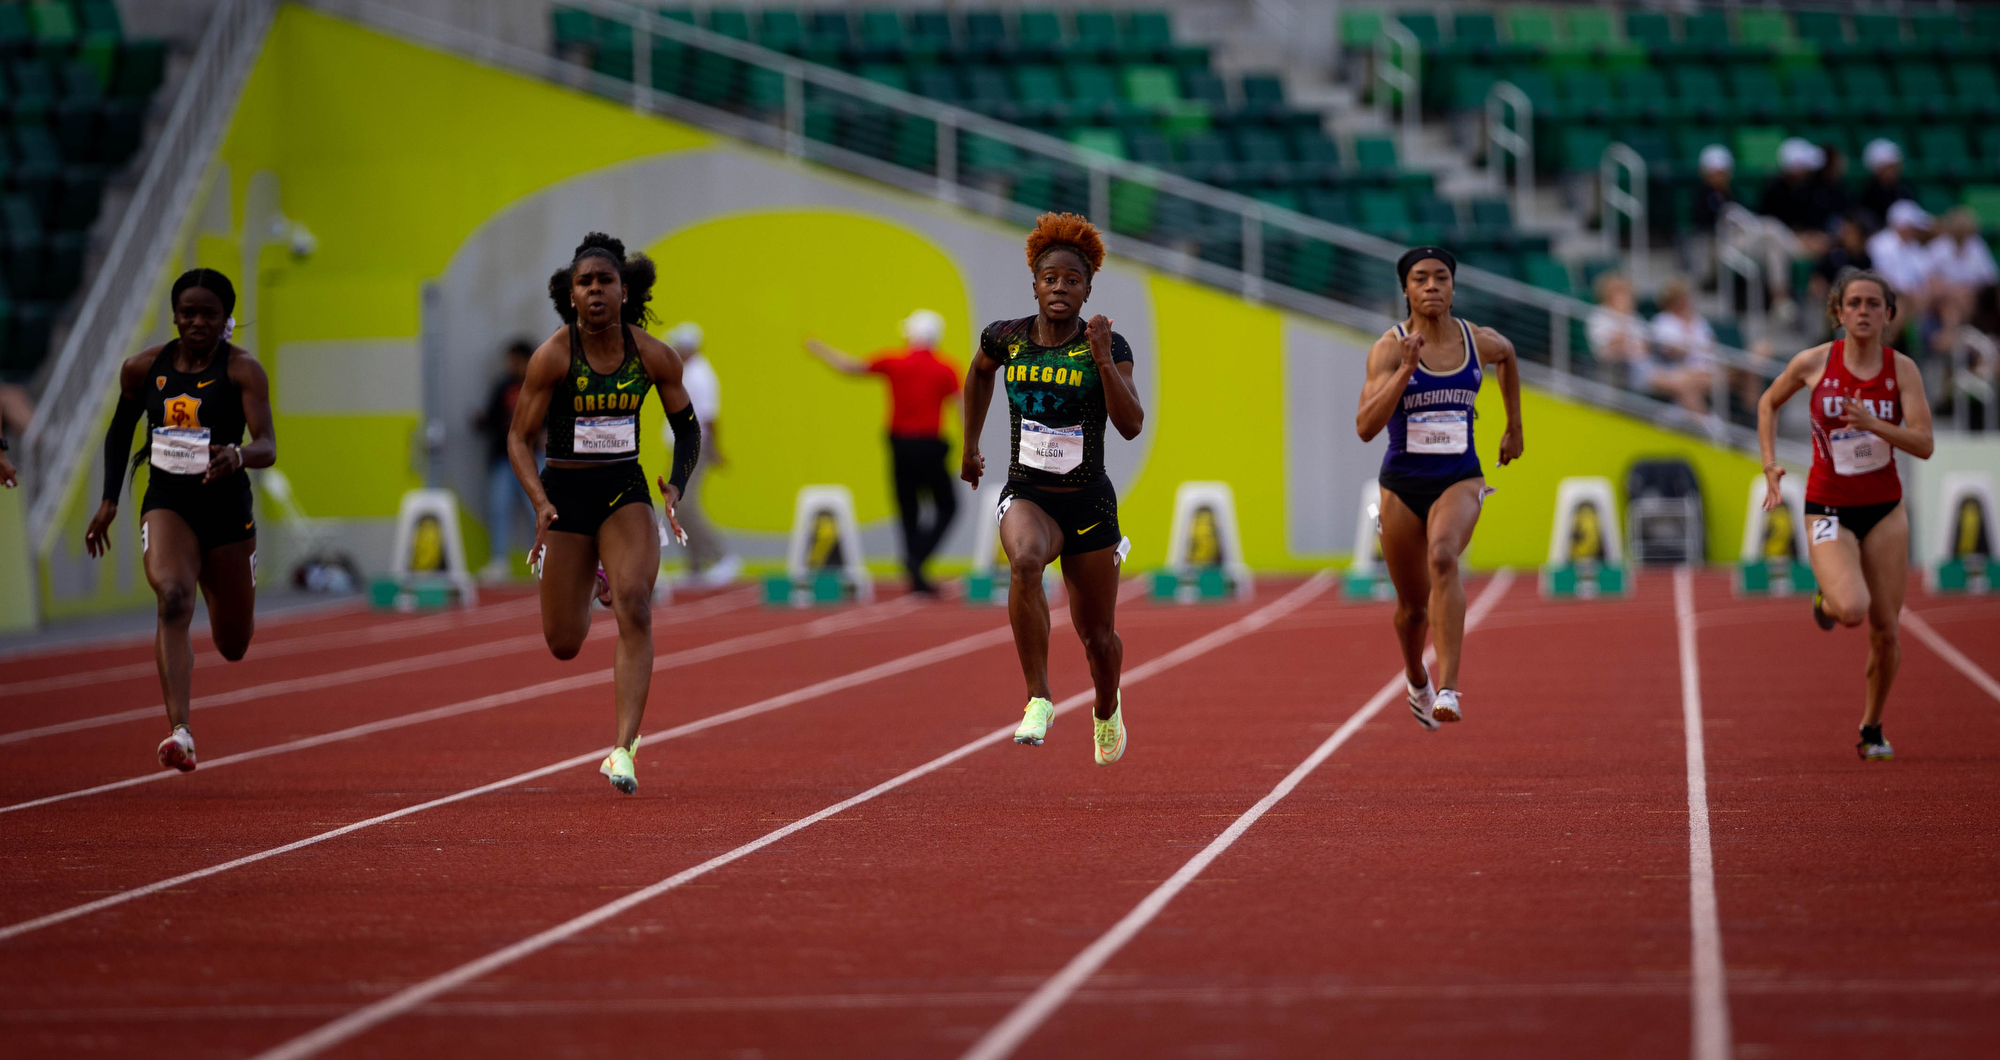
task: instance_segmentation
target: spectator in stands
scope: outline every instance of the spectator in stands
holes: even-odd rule
[[[1825,227],[1829,219],[1819,213],[1825,207],[1814,177],[1827,164],[1824,151],[1807,141],[1792,137],[1782,143],[1779,154],[1781,172],[1764,191],[1757,212],[1734,201],[1721,208],[1717,238],[1720,244],[1731,248],[1758,263],[1766,284],[1767,305],[1780,323],[1788,326],[1799,317],[1791,289],[1791,262],[1798,257],[1816,257],[1831,244]]]
[[[1802,138],[1793,137],[1782,141],[1778,152],[1780,172],[1767,186],[1760,201],[1758,213],[1782,222],[1797,238],[1806,256],[1817,257],[1825,252],[1830,244],[1829,228],[1834,215],[1829,209],[1820,175],[1830,165],[1826,150]]]
[[[1899,146],[1891,140],[1878,138],[1869,142],[1863,150],[1863,162],[1871,174],[1855,203],[1859,213],[1858,219],[1864,230],[1872,235],[1886,226],[1889,209],[1895,202],[1916,199],[1916,192],[1903,178],[1904,157]]]
[[[1829,247],[1841,221],[1850,210],[1850,204],[1846,189],[1846,177],[1847,161],[1843,152],[1834,144],[1818,144],[1825,161],[1815,175],[1813,187],[1815,206],[1814,213],[1819,219],[1818,231],[1826,234]],[[1807,304],[1819,304],[1809,299]]]
[[[1634,368],[1633,388],[1676,402],[1686,413],[1715,427],[1720,425],[1709,409],[1709,394],[1715,362],[1715,342],[1712,328],[1697,310],[1688,282],[1676,278],[1663,285],[1659,294],[1662,311],[1651,320],[1652,355]]]
[[[1850,212],[1836,221],[1832,246],[1818,262],[1810,282],[1809,304],[1822,304],[1833,281],[1844,271],[1851,269],[1865,270],[1874,267],[1867,251],[1868,234],[1854,213]]]
[[[1617,272],[1606,272],[1598,277],[1594,286],[1597,304],[1587,319],[1586,332],[1591,354],[1601,365],[1626,365],[1622,372],[1632,387],[1643,391],[1648,388],[1639,381],[1650,356],[1647,323],[1635,312],[1635,293],[1630,279]]]
[[[1903,199],[1891,204],[1886,213],[1887,227],[1869,239],[1867,250],[1873,265],[1896,289],[1898,310],[1891,322],[1891,331],[1885,335],[1885,342],[1909,329],[1920,328],[1930,314],[1932,304],[1931,295],[1932,255],[1928,247],[1933,218],[1913,200]],[[1922,346],[1905,338],[1909,354],[1919,356]]]
[[[1984,292],[2000,280],[1993,255],[1980,234],[1977,217],[1968,208],[1960,207],[1946,213],[1938,226],[1940,234],[1929,243],[1932,295],[1939,326],[1931,341],[1932,348],[1942,351],[1952,350],[1957,342],[1957,330],[1971,319]]]
[[[512,470],[507,453],[507,437],[535,344],[525,338],[516,338],[506,347],[504,375],[493,385],[484,408],[475,420],[475,427],[487,437],[489,467],[487,484],[486,515],[490,558],[481,576],[496,580],[510,577],[515,524],[523,519],[531,527],[535,518],[533,506]],[[543,458],[537,453],[537,464]]]
[[[1698,165],[1702,187],[1698,190],[1692,210],[1692,218],[1702,229],[1713,232],[1726,208],[1735,201],[1733,190],[1734,164],[1733,155],[1725,145],[1711,143],[1700,151]]]

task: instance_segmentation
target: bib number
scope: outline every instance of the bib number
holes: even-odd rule
[[[594,456],[637,454],[637,425],[635,416],[594,416],[576,418],[573,434],[572,453],[579,456],[588,455]]]
[[[1412,413],[1407,417],[1406,450],[1415,454],[1461,454],[1467,451],[1469,444],[1469,416],[1463,409]]]
[[[1021,422],[1019,448],[1019,460],[1025,466],[1056,474],[1064,474],[1077,468],[1083,460],[1084,436],[1082,426],[1052,428],[1025,418]]]
[[[1838,539],[1839,524],[1838,517],[1833,515],[1821,515],[1814,517],[1811,526],[1811,544],[1816,544],[1832,542]]]
[[[201,475],[206,473],[210,460],[210,430],[206,428],[162,428],[151,431],[150,464],[163,472],[181,475]]]
[[[1859,475],[1879,470],[1889,465],[1892,453],[1890,445],[1870,431],[1854,429],[1840,429],[1829,432],[1829,444],[1836,473],[1845,476]]]

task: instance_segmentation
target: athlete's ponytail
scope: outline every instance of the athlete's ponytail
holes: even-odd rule
[[[642,252],[628,256],[622,241],[600,232],[590,232],[576,248],[571,263],[555,271],[549,279],[549,295],[556,311],[565,324],[574,324],[578,316],[570,295],[576,266],[586,258],[601,257],[609,260],[617,267],[626,296],[621,313],[623,323],[642,327],[656,320],[649,306],[657,277],[655,263]]]

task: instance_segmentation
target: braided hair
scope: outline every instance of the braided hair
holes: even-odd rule
[[[590,232],[576,248],[571,263],[555,271],[549,279],[549,294],[556,312],[566,325],[577,321],[577,311],[570,298],[576,266],[586,258],[601,257],[612,262],[617,269],[626,292],[626,300],[620,310],[623,324],[643,326],[656,320],[650,306],[657,275],[654,262],[642,252],[628,256],[623,242],[602,232]]]

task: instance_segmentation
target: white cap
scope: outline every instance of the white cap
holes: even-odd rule
[[[1721,144],[1710,144],[1703,148],[1699,155],[1699,168],[1702,173],[1732,171],[1734,167],[1734,159],[1730,149]]]
[[[901,325],[903,337],[910,346],[921,349],[936,350],[945,331],[945,320],[939,313],[926,309],[918,309],[905,318]]]
[[[1877,169],[1887,165],[1901,163],[1904,157],[1899,145],[1888,139],[1879,138],[1870,141],[1864,148],[1863,159],[1865,166],[1871,170]]]
[[[1896,202],[1888,209],[1887,224],[1893,228],[1924,228],[1930,226],[1933,220],[1932,216],[1913,200],[1903,199]]]
[[[1817,170],[1826,164],[1826,156],[1824,150],[1804,138],[1792,137],[1781,142],[1778,151],[1778,160],[1781,169],[1786,171],[1807,170]]]
[[[704,335],[702,328],[692,321],[684,321],[674,326],[668,333],[666,337],[668,343],[678,354],[691,355],[701,351]]]

